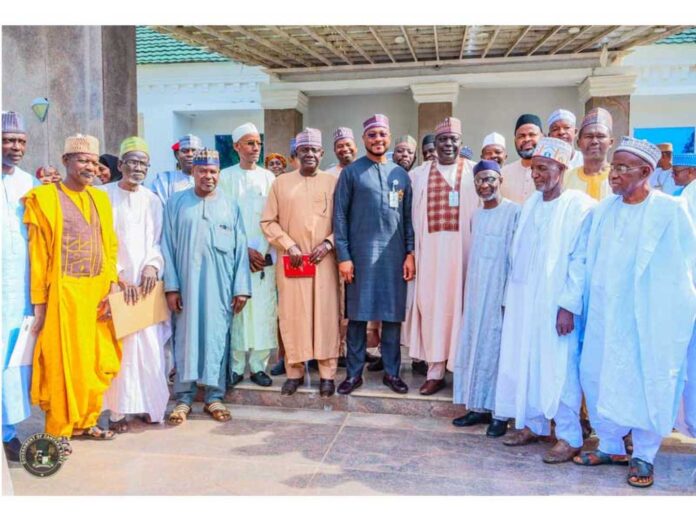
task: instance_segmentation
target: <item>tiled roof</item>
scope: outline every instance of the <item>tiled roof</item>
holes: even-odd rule
[[[171,37],[143,26],[136,26],[136,52],[138,64],[152,64],[198,62],[224,62],[230,60],[225,57],[213,52],[206,51],[199,47],[189,45]]]
[[[673,44],[692,43],[696,43],[696,28],[691,28],[684,31],[668,37],[655,43],[659,44]]]

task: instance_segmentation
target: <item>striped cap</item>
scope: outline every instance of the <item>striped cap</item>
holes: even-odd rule
[[[654,170],[661,157],[661,152],[658,147],[646,140],[640,140],[627,136],[621,138],[619,146],[615,149],[614,154],[618,152],[628,152],[639,157],[651,165]]]
[[[321,131],[317,129],[311,128],[306,128],[296,136],[296,148],[303,146],[313,146],[322,147],[322,138]]]
[[[203,148],[197,152],[193,159],[193,165],[204,166],[220,166],[219,154],[217,150]]]
[[[462,132],[462,127],[461,122],[458,118],[452,117],[447,117],[441,122],[436,126],[435,131],[436,136],[447,133],[457,134],[461,136]]]

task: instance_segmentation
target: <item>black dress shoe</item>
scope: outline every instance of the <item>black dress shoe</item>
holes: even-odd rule
[[[486,432],[486,435],[490,437],[500,437],[506,434],[508,426],[508,421],[504,420],[492,419]]]
[[[277,376],[285,374],[286,372],[284,364],[284,358],[280,358],[276,364],[271,368],[270,373],[273,376]]]
[[[299,379],[287,379],[283,385],[281,389],[281,395],[289,396],[294,394],[297,390],[304,382],[304,377]]]
[[[13,437],[9,442],[3,442],[3,445],[7,460],[13,462],[19,462],[20,460],[21,443],[17,437]]]
[[[339,386],[337,390],[338,394],[348,394],[352,393],[356,389],[363,385],[363,380],[361,376],[357,377],[350,377],[345,379]]]
[[[382,358],[379,356],[372,355],[370,352],[366,351],[365,359],[365,363],[371,364],[376,362]]]
[[[384,369],[383,361],[381,357],[377,359],[373,362],[369,363],[367,366],[367,371],[372,372],[383,371]]]
[[[271,378],[263,371],[259,371],[251,375],[251,381],[258,385],[263,387],[267,387],[271,386],[273,382]]]
[[[455,418],[452,422],[455,426],[459,427],[463,427],[472,426],[477,424],[481,424],[490,423],[492,418],[491,414],[487,412],[477,412],[471,411],[461,417]]]
[[[344,356],[339,356],[337,362],[337,367],[342,368],[346,368],[347,362],[346,357]]]
[[[428,377],[427,376],[428,364],[424,361],[412,361],[411,364],[412,373],[424,376]]]
[[[393,376],[385,374],[383,378],[383,383],[396,393],[400,394],[404,394],[408,393],[408,387],[404,381],[398,376]]]
[[[240,383],[244,378],[243,374],[239,374],[233,371],[229,387],[233,387]]]
[[[329,397],[335,394],[335,387],[334,380],[324,379],[320,379],[319,392],[320,390],[320,397]]]

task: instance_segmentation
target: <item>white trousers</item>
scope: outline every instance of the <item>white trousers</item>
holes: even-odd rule
[[[571,447],[578,448],[583,445],[582,430],[579,418],[579,409],[571,407],[561,401],[556,414],[553,419],[556,425],[555,430],[555,434],[558,439],[565,440]],[[525,420],[525,426],[537,435],[542,436],[546,436],[550,435],[550,421],[542,415],[537,417],[529,418]]]

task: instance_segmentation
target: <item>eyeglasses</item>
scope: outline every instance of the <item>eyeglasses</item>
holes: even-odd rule
[[[137,160],[133,159],[129,159],[124,161],[125,164],[129,167],[133,169],[140,167],[144,169],[148,169],[150,166],[150,164],[144,161]]]
[[[474,182],[475,186],[480,186],[484,184],[492,185],[493,184],[501,178],[494,176],[489,176],[484,178],[476,177],[474,178]]]
[[[250,140],[243,143],[246,144],[244,145],[251,147],[256,146],[260,147],[262,145],[260,141],[256,140]]]
[[[616,165],[612,164],[611,166],[610,164],[610,172],[615,172],[619,174],[620,175],[624,175],[633,170],[640,168],[635,166],[633,167],[626,165],[622,164],[618,164]]]

